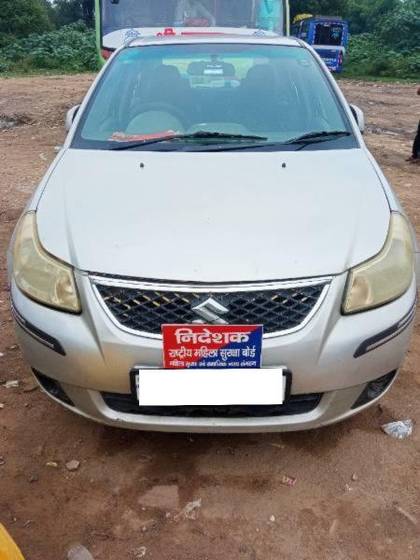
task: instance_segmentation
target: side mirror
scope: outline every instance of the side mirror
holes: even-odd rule
[[[353,115],[361,133],[363,134],[365,130],[365,119],[363,111],[357,106],[355,105],[350,105],[350,108]]]
[[[73,123],[78,111],[81,105],[77,105],[68,110],[68,111],[66,115],[65,124],[65,128],[67,132],[69,131]]]

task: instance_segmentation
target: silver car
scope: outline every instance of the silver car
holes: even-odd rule
[[[23,354],[44,391],[63,406],[89,419],[111,425],[144,430],[237,432],[286,431],[314,428],[341,421],[375,403],[394,383],[410,340],[416,303],[416,244],[412,229],[395,195],[363,141],[363,112],[348,103],[317,54],[302,41],[259,34],[254,36],[192,35],[140,38],[116,52],[95,81],[80,107],[70,110],[67,117],[68,135],[63,147],[29,203],[14,232],[9,257],[12,309]],[[263,329],[261,367],[250,369],[167,369],[163,360],[162,325],[179,325],[190,338],[196,328],[260,325]]]

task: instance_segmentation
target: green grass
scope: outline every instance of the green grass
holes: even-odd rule
[[[389,76],[379,76],[367,75],[352,73],[346,73],[345,71],[340,74],[334,76],[338,81],[343,80],[352,80],[369,82],[386,83],[396,83],[411,84],[416,85],[418,82],[412,78],[404,78]]]
[[[95,72],[91,70],[83,70],[83,71],[59,69],[52,69],[50,70],[33,68],[31,69],[20,69],[16,68],[12,71],[9,71],[0,73],[0,80],[4,79],[21,78],[41,77],[43,76],[47,77],[62,76],[69,76],[81,74],[94,74]]]
[[[0,75],[9,75],[30,74],[34,72],[51,73],[75,73],[87,71],[96,71],[99,67],[94,32],[79,24],[73,24],[54,31],[38,35],[32,35],[9,44],[0,50]]]

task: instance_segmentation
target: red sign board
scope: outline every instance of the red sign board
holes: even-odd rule
[[[261,368],[261,354],[263,330],[262,325],[166,325],[162,325],[164,369],[212,368],[217,369],[234,368]]]

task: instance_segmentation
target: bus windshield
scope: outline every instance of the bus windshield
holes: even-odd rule
[[[336,23],[332,24],[328,22],[321,22],[316,24],[314,41],[314,45],[323,45],[340,46],[342,45],[344,29],[342,24],[338,24]]]
[[[280,34],[287,34],[288,18],[288,0],[97,0],[97,14],[101,16],[97,23],[101,40],[101,48],[105,49],[114,50],[130,39],[145,34],[154,34],[167,28],[200,28],[205,27],[220,28],[265,30]]]

